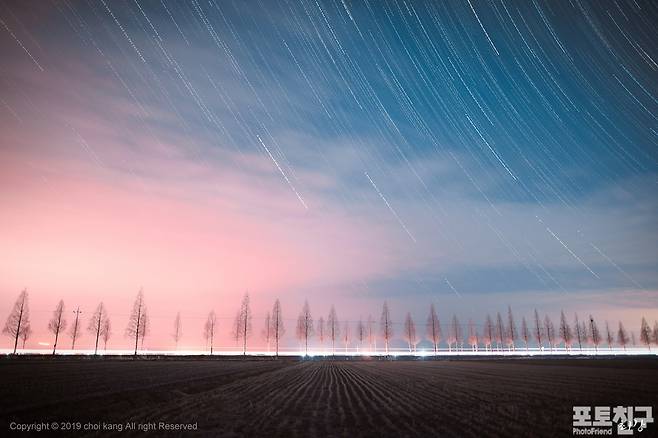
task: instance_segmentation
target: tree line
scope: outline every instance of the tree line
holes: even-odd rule
[[[438,354],[441,343],[446,344],[449,352],[474,351],[515,351],[519,348],[529,349],[529,345],[534,342],[541,351],[562,348],[567,351],[592,346],[597,352],[604,344],[611,350],[615,344],[624,349],[629,345],[636,345],[635,333],[627,331],[621,321],[613,328],[606,320],[600,330],[592,314],[581,320],[576,312],[570,321],[562,310],[557,328],[547,313],[542,318],[536,308],[529,323],[523,315],[518,328],[510,305],[504,318],[498,311],[493,318],[487,313],[483,324],[477,324],[471,319],[463,326],[455,313],[443,328],[434,304],[431,303],[425,325],[425,337],[432,345],[434,354]],[[391,341],[395,338],[394,325],[388,304],[384,301],[377,328],[372,315],[364,321],[361,317],[354,328],[349,320],[341,323],[333,305],[327,316],[314,321],[309,304],[305,301],[297,319],[295,334],[301,349],[307,355],[311,341],[317,340],[323,350],[330,347],[333,356],[343,344],[345,353],[353,343],[359,351],[377,351],[377,339],[383,341],[385,354],[389,354]],[[19,295],[7,319],[3,332],[12,339],[14,355],[20,343],[22,348],[32,333],[27,290],[23,290]],[[124,335],[133,342],[135,356],[143,346],[144,340],[150,331],[149,317],[143,292],[140,288],[132,308]],[[285,333],[284,320],[280,301],[276,299],[271,310],[265,316],[261,335],[268,348],[278,356],[282,339]],[[246,356],[248,349],[248,340],[252,334],[252,314],[249,294],[245,293],[231,329],[231,336]],[[99,344],[105,349],[112,334],[109,314],[101,301],[88,319],[87,330],[94,338],[94,354],[98,354]],[[64,302],[60,299],[47,326],[54,337],[52,355],[56,354],[60,338],[68,326]],[[410,312],[406,312],[402,334],[410,353],[414,353],[422,339],[416,328],[416,323]],[[214,310],[209,311],[202,333],[209,351],[213,355],[218,326],[217,317]],[[645,317],[641,317],[640,340],[650,351],[652,343],[658,345],[658,320],[651,328]],[[76,342],[81,335],[80,307],[73,310],[74,318],[67,334],[71,340],[71,350],[75,350]],[[179,311],[174,320],[172,337],[176,350],[182,335],[182,323]]]

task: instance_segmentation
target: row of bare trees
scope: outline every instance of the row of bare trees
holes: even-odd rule
[[[23,290],[16,301],[3,329],[3,333],[8,335],[14,339],[13,354],[17,350],[19,339],[24,349],[25,343],[32,333],[30,320],[27,290]],[[89,321],[88,331],[95,336],[95,355],[98,350],[99,341],[103,340],[105,348],[111,335],[111,328],[110,321],[102,301],[96,309]],[[66,330],[67,324],[64,301],[60,300],[56,306],[51,319],[48,324],[48,330],[54,335],[53,350],[52,354],[55,354],[61,334]],[[82,313],[78,307],[73,312],[75,316],[68,334],[71,339],[71,350],[75,349],[76,342],[81,335],[80,314]]]
[[[463,351],[465,341],[473,351],[478,351],[482,344],[487,352],[505,348],[509,351],[515,351],[520,340],[528,351],[531,342],[535,342],[541,350],[548,348],[552,351],[562,345],[568,351],[572,350],[576,344],[580,351],[588,344],[593,346],[597,352],[600,346],[604,341],[611,350],[616,342],[619,346],[625,349],[629,343],[636,344],[634,332],[629,335],[620,320],[616,334],[605,320],[605,338],[603,338],[592,315],[589,315],[587,322],[579,320],[578,314],[574,314],[573,328],[562,310],[557,331],[550,317],[546,314],[542,320],[536,308],[534,312],[534,331],[530,328],[524,316],[521,321],[521,329],[519,333],[510,305],[505,319],[498,311],[494,320],[487,314],[481,334],[473,320],[468,320],[467,333],[463,333],[463,327],[457,316],[453,315],[450,321],[447,335],[444,340],[440,321],[434,305],[431,303],[426,325],[426,339],[430,341],[436,355],[442,341],[446,342],[449,351]],[[320,343],[323,348],[326,339],[330,340],[332,354],[336,353],[336,341],[344,341],[346,352],[350,339],[350,326],[347,320],[343,326],[342,331],[333,305],[326,321],[321,316],[315,331],[309,306],[306,301],[297,322],[297,337],[307,355],[310,338],[317,332]],[[416,324],[410,312],[407,312],[404,322],[403,337],[406,342],[410,353],[414,353],[422,338],[417,334]],[[384,341],[387,356],[390,342],[394,335],[389,307],[386,301],[383,306],[380,322],[380,336]],[[357,322],[356,331],[357,346],[362,346],[368,339],[371,351],[376,338],[373,332],[373,321],[370,316],[365,325],[361,319]],[[654,322],[653,331],[643,316],[640,331],[640,341],[650,349],[652,343],[658,344],[658,322]]]
[[[533,341],[542,350],[548,348],[552,351],[562,345],[567,351],[591,345],[597,350],[604,342],[610,349],[616,343],[625,350],[628,344],[636,345],[635,334],[628,332],[620,321],[615,332],[605,320],[603,334],[592,315],[582,321],[576,313],[571,323],[562,310],[557,329],[548,314],[542,318],[535,308],[532,325],[522,316],[519,332],[510,305],[505,319],[498,311],[493,319],[488,313],[481,327],[470,320],[464,328],[455,314],[450,320],[445,338],[435,306],[431,303],[425,327],[425,338],[431,342],[435,355],[444,341],[450,351],[463,351],[466,343],[472,351],[478,351],[482,345],[485,351],[515,350],[521,341],[527,351]],[[367,342],[370,351],[376,350],[377,338],[383,339],[385,352],[389,354],[390,343],[394,336],[394,326],[387,301],[383,305],[377,334],[374,319],[370,315],[365,322],[360,317],[353,335],[350,320],[341,324],[333,305],[326,319],[321,316],[315,324],[308,302],[305,302],[297,319],[296,336],[304,353],[308,354],[309,344],[316,335],[323,350],[327,342],[331,347],[331,353],[335,354],[337,345],[343,344],[346,352],[354,337],[357,342],[357,348],[363,348]],[[30,321],[27,290],[23,290],[16,301],[2,332],[12,337],[14,354],[20,342],[24,346],[32,331]],[[141,288],[134,302],[125,333],[134,343],[134,355],[138,352],[150,330],[149,318],[143,292]],[[231,329],[232,338],[245,356],[248,349],[248,339],[252,333],[252,314],[249,294],[245,293]],[[271,311],[267,313],[261,334],[270,352],[271,346],[278,357],[281,340],[285,333],[284,320],[280,301],[276,299]],[[87,328],[94,338],[94,355],[98,352],[100,341],[105,349],[112,333],[108,313],[102,301],[90,317]],[[64,302],[60,300],[47,327],[54,336],[53,351],[55,355],[60,338],[67,328],[67,321]],[[402,335],[407,344],[410,353],[415,352],[421,339],[412,316],[409,311],[404,318]],[[203,335],[212,355],[219,325],[215,311],[211,310],[206,319]],[[652,343],[658,344],[658,322],[654,323],[653,330],[643,316],[640,328],[640,340],[649,350]],[[80,309],[76,308],[72,325],[68,333],[73,351],[81,333]],[[181,312],[175,316],[173,337],[177,349],[182,335]]]

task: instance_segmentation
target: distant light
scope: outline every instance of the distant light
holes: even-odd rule
[[[48,346],[51,345],[47,342],[38,342],[38,345],[43,346]]]

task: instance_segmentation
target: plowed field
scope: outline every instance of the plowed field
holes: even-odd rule
[[[9,430],[9,422],[114,423],[196,423],[196,434],[218,436],[445,436],[465,437],[500,436],[571,436],[573,406],[653,405],[655,416],[658,390],[658,362],[654,359],[586,359],[450,360],[377,361],[329,360],[305,361],[291,359],[267,360],[23,360],[0,360],[0,408],[4,430]],[[111,431],[71,430],[69,435],[145,435],[140,431]],[[156,429],[151,436],[159,436],[164,432]],[[648,427],[656,431],[656,423]]]

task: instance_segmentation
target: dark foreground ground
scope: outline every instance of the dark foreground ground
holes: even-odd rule
[[[600,406],[653,406],[655,417],[658,397],[658,362],[655,358],[599,359],[422,360],[372,361],[337,360],[302,361],[298,359],[260,360],[166,360],[2,358],[0,362],[0,436],[21,424],[46,424],[39,435],[52,434],[53,424],[67,435],[139,435],[162,436],[164,432],[158,423],[177,424],[197,423],[195,434],[213,436],[350,436],[560,437],[572,435],[573,405]],[[635,432],[634,436],[655,436],[658,425],[653,423],[643,432]],[[118,424],[123,428],[122,432],[106,430]],[[156,430],[146,434],[138,429],[151,428]],[[126,424],[134,426],[136,430],[126,429]],[[179,431],[172,435],[188,435]]]

